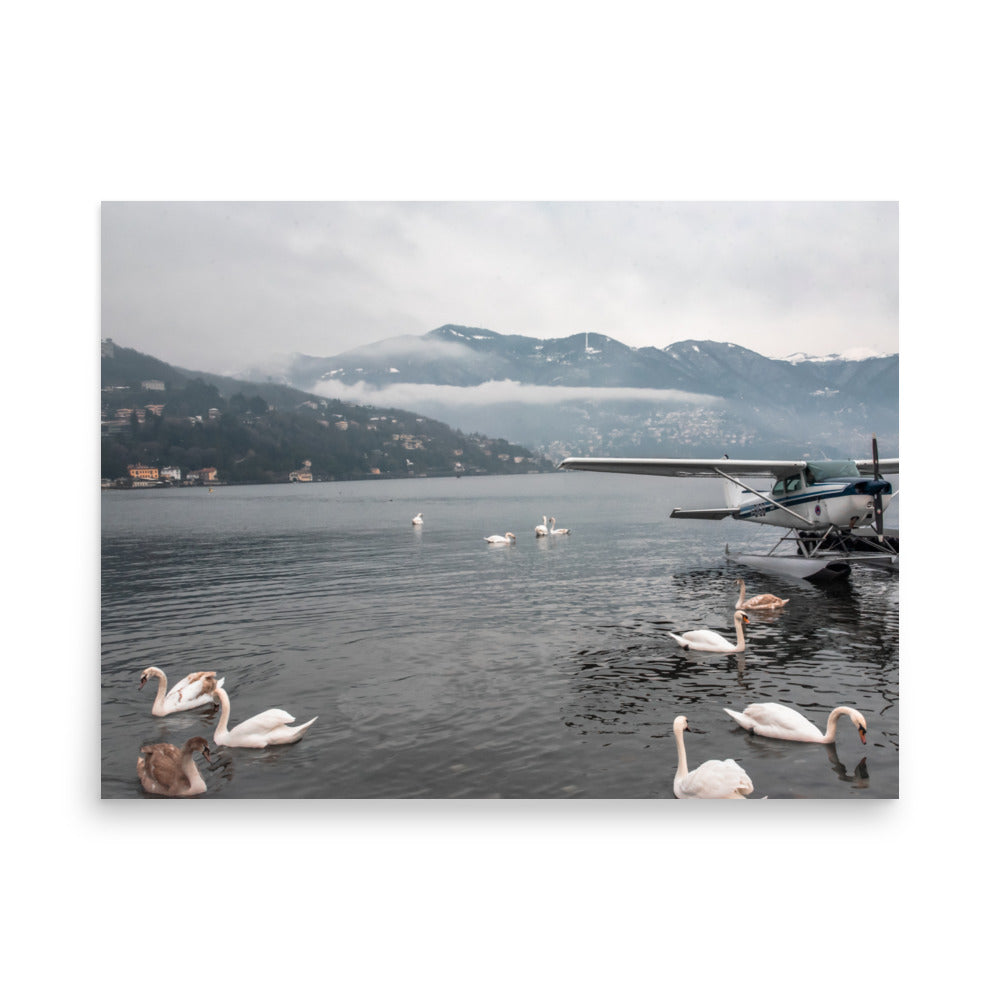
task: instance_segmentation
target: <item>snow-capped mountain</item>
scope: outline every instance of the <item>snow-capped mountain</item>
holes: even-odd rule
[[[781,442],[784,452],[796,442],[794,455],[807,445],[840,455],[854,453],[875,430],[884,449],[895,451],[898,440],[898,355],[851,360],[841,357],[772,359],[731,343],[686,340],[661,348],[633,348],[595,331],[545,340],[450,324],[421,335],[392,338],[328,358],[297,356],[284,374],[289,383],[308,392],[404,405],[456,426],[475,429],[553,451],[608,450],[617,453],[697,453],[714,446],[717,451],[771,451]]]
[[[297,355],[285,376],[294,386],[311,391],[325,382],[382,389],[395,383],[469,387],[502,380],[536,386],[623,388],[670,390],[773,403],[777,398],[806,398],[832,390],[860,401],[898,404],[898,355],[854,361],[836,357],[771,359],[731,343],[687,340],[663,348],[633,348],[598,333],[582,333],[550,340],[503,335],[488,330],[451,325],[417,336],[388,339],[326,359]]]
[[[874,358],[883,358],[893,356],[888,354],[875,352],[864,348],[859,348],[841,353],[833,353],[821,356],[813,355],[803,352],[797,352],[774,360],[782,360],[794,364],[799,364],[804,362],[817,363],[844,361],[861,361]]]

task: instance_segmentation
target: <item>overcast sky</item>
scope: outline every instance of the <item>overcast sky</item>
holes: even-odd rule
[[[733,342],[766,355],[780,357],[796,352],[876,354],[898,352],[898,205],[893,202],[360,202],[107,202],[102,207],[102,336],[177,365],[224,374],[289,353],[327,356],[390,337],[421,334],[446,323],[483,327],[503,333],[551,339],[593,330],[634,346],[661,346],[691,338]]]

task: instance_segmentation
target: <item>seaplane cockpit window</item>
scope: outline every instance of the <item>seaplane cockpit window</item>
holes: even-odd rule
[[[802,488],[802,483],[798,473],[796,475],[775,483],[772,494],[776,495],[790,493]]]

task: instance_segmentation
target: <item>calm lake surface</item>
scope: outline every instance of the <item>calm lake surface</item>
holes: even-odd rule
[[[690,767],[710,758],[734,758],[751,774],[757,798],[897,798],[899,782],[899,576],[859,569],[832,588],[756,574],[727,561],[723,549],[759,548],[775,537],[773,530],[725,522],[670,521],[673,506],[718,505],[722,488],[715,482],[574,472],[548,475],[104,492],[101,503],[101,779],[104,798],[145,798],[134,769],[141,744],[213,735],[215,717],[209,707],[157,719],[150,712],[156,688],[137,689],[142,668],[159,666],[171,685],[191,670],[216,669],[232,699],[230,727],[270,707],[285,708],[300,722],[320,717],[298,744],[257,750],[213,747],[213,764],[199,763],[211,798],[670,798],[677,757],[671,727],[674,716],[685,713],[696,730],[685,738]],[[721,709],[774,700],[795,707],[823,729],[828,711],[841,703],[859,708],[868,721],[868,743],[843,719],[834,746],[767,740],[743,732]],[[735,639],[732,618],[739,574],[746,578],[748,594],[772,592],[792,599],[779,613],[751,616],[746,653],[723,656],[683,652],[667,634],[707,626]],[[536,540],[533,530],[546,514],[572,533]],[[483,537],[511,530],[518,536],[511,548],[488,547]],[[419,510],[426,523],[417,529],[409,522]]]

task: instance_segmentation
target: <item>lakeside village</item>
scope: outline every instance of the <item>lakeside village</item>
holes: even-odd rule
[[[373,433],[375,444],[358,449],[364,457],[377,459],[373,464],[355,463],[348,478],[378,478],[404,475],[425,477],[429,474],[474,475],[497,470],[486,466],[483,460],[501,468],[527,472],[539,472],[539,459],[525,449],[510,446],[497,448],[498,442],[476,436],[471,452],[467,441],[441,442],[434,460],[434,471],[430,473],[417,455],[423,456],[435,438],[414,427],[404,426],[404,420],[394,415],[367,414],[364,420],[347,419],[340,414],[321,414],[315,415],[315,423],[329,432],[353,435]],[[228,477],[215,466],[183,467],[172,454],[168,462],[161,464],[148,455],[141,459],[136,455],[131,462],[118,465],[127,475],[101,479],[102,490],[224,486]],[[102,412],[101,429],[102,439],[112,440],[146,424],[150,419],[169,420],[173,423],[208,426],[220,421],[223,415],[217,407],[208,407],[202,415],[165,417],[166,402],[147,402],[138,406],[105,407]],[[299,460],[300,466],[282,471],[279,464],[271,474],[270,482],[308,483],[325,481],[329,474],[316,473],[311,460]],[[166,387],[161,379],[144,379],[140,391],[152,393],[164,392]],[[128,386],[107,386],[101,391],[109,396],[130,391]],[[242,419],[249,425],[262,418],[246,413]],[[317,409],[316,402],[299,403],[300,408]],[[201,451],[201,459],[210,458],[206,449],[190,449],[192,453]],[[424,417],[414,417],[416,425],[424,424]]]
[[[219,477],[217,467],[207,467],[191,470],[184,476],[178,466],[159,466],[140,464],[128,464],[128,477],[101,480],[101,489],[121,489],[177,487],[210,487],[226,485]],[[116,433],[135,419],[140,423],[144,422],[147,415],[162,416],[165,404],[149,403],[139,408],[118,408],[112,420],[102,421],[102,433]],[[301,467],[288,473],[288,481],[294,483],[309,483],[314,481],[311,460],[305,460]],[[142,382],[142,388],[148,391],[164,391],[164,383],[159,380],[147,380]],[[208,421],[218,420],[220,413],[218,408],[209,408]],[[202,416],[187,418],[193,423],[202,423]],[[462,467],[460,462],[455,464],[456,474],[461,475]],[[369,471],[375,477],[381,473],[377,467]],[[343,422],[343,429],[347,429],[347,422]]]
[[[122,489],[185,486],[208,486],[221,485],[216,467],[209,467],[193,470],[182,477],[181,470],[177,465],[160,467],[141,464],[128,465],[128,477],[101,480],[101,489]],[[165,407],[164,403],[148,403],[138,408],[118,408],[111,419],[102,420],[101,430],[103,435],[119,432],[133,420],[143,423],[147,415],[162,416]],[[149,392],[165,392],[165,383],[157,378],[142,381],[141,388]],[[219,417],[218,409],[211,409],[208,416],[211,421]],[[201,422],[201,417],[189,418],[192,423]]]
[[[180,467],[174,466],[159,467],[147,465],[137,464],[128,466],[129,477],[101,480],[101,489],[121,489],[175,486],[206,486],[219,483],[217,469],[213,467],[194,470],[182,478]],[[102,420],[101,431],[103,435],[119,432],[134,419],[144,423],[147,413],[161,417],[166,404],[150,403],[138,408],[118,408],[111,419]],[[142,382],[142,390],[153,392],[166,390],[163,380],[146,380]],[[219,415],[218,411],[209,413],[209,419],[214,419]]]
[[[101,483],[102,489],[124,489],[162,487],[181,487],[226,485],[218,477],[218,473],[216,467],[208,467],[192,471],[182,478],[180,469],[175,466],[160,467],[143,465],[128,465],[129,477],[115,480],[102,479]],[[312,482],[311,462],[307,459],[301,468],[289,473],[289,482]]]

